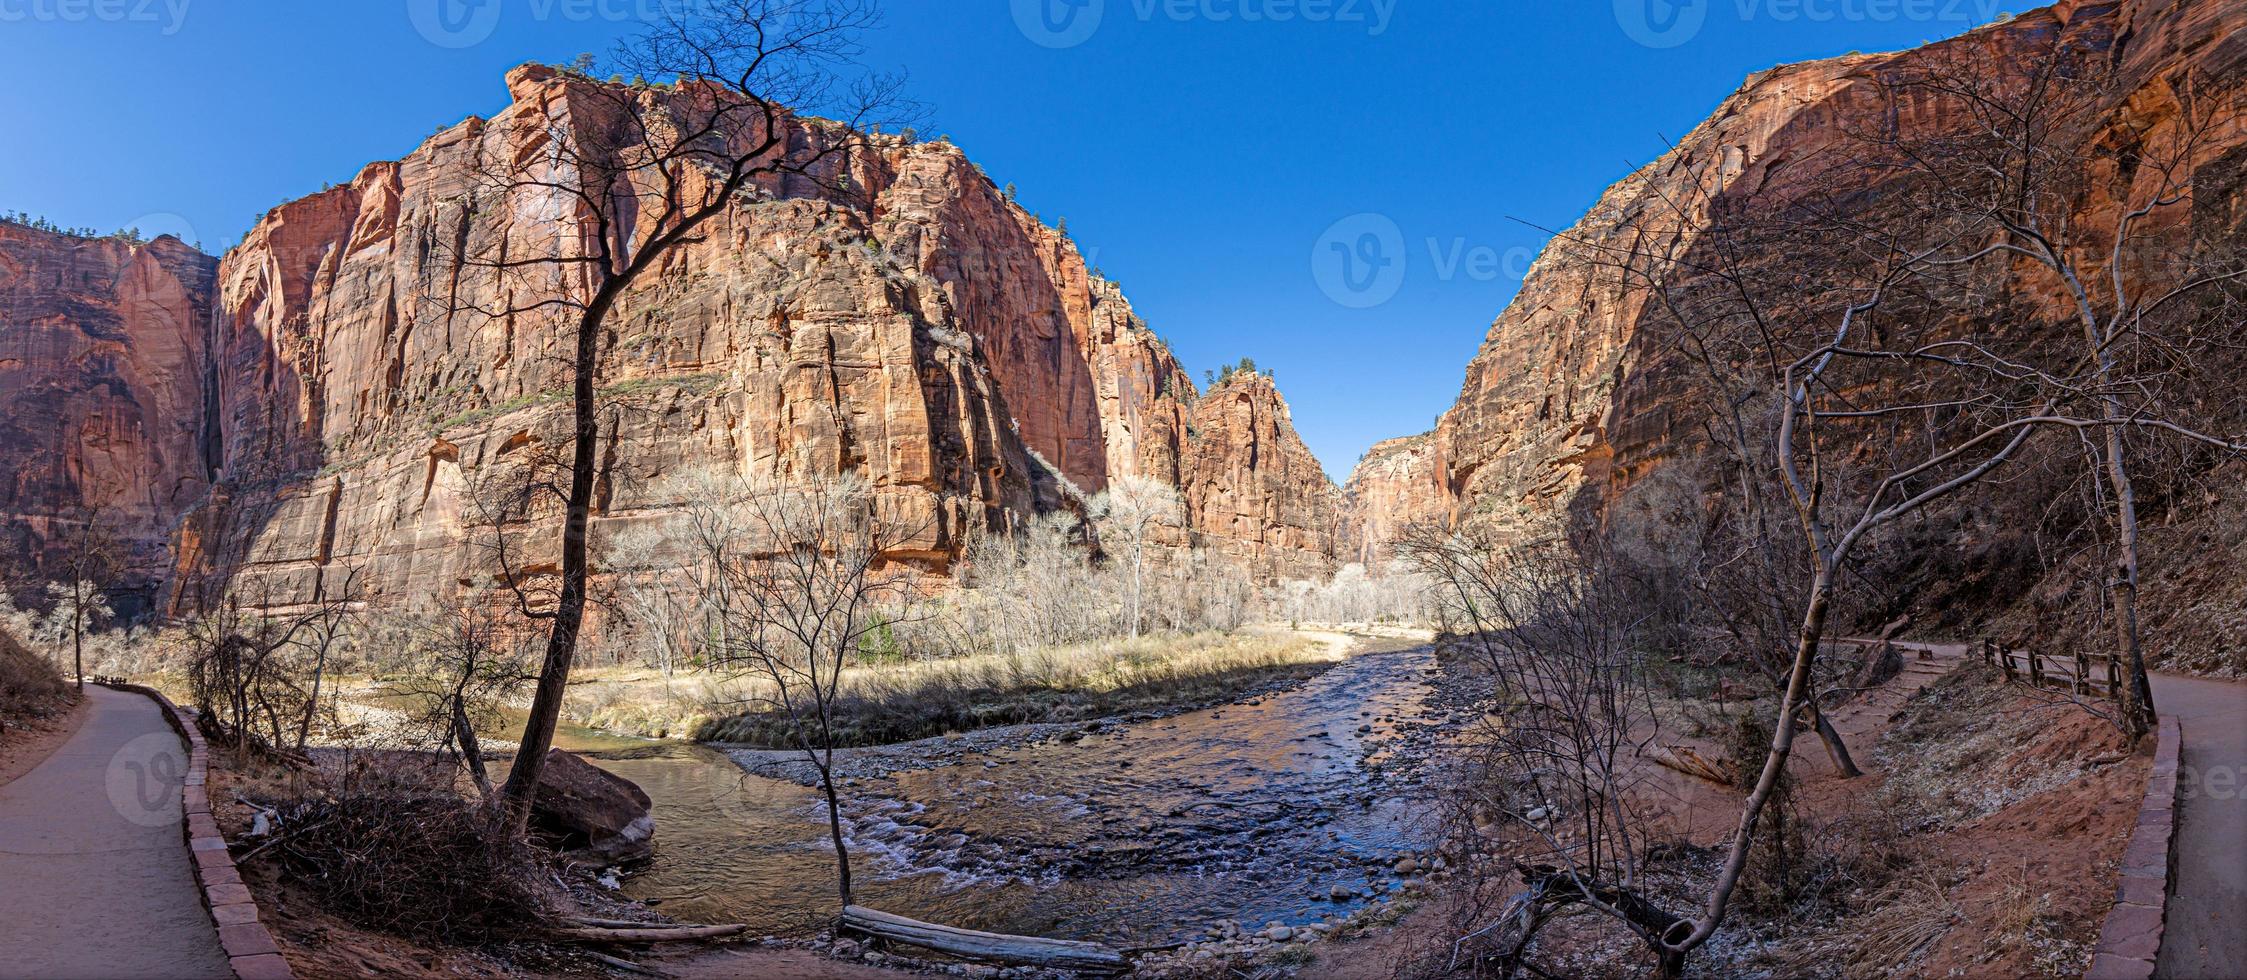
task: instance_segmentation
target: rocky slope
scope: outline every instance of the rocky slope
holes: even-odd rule
[[[774,177],[709,225],[618,304],[602,356],[605,445],[594,533],[607,570],[662,565],[661,541],[632,531],[666,526],[697,470],[800,477],[857,473],[915,535],[892,554],[942,571],[975,531],[1006,528],[1136,473],[1181,487],[1193,522],[1186,540],[1272,576],[1321,571],[1333,552],[1334,495],[1269,386],[1206,400],[1116,287],[1090,272],[1075,245],[1016,205],[952,144],[883,137],[820,181]],[[474,530],[487,483],[509,463],[556,449],[566,428],[566,327],[555,317],[482,313],[537,302],[519,279],[503,283],[466,257],[581,235],[580,219],[556,201],[512,199],[507,207],[479,206],[483,161],[536,150],[552,128],[598,130],[614,110],[587,79],[528,65],[509,74],[510,107],[445,129],[401,160],[371,164],[348,183],[269,211],[217,268],[173,243],[136,252],[68,239],[18,261],[21,282],[85,278],[85,293],[11,291],[6,336],[19,362],[91,393],[67,440],[55,427],[11,433],[0,468],[26,512],[74,500],[89,468],[133,502],[148,530],[178,528],[172,608],[189,610],[231,584],[258,604],[287,607],[337,593],[348,575],[363,592],[394,597],[440,595],[489,581],[489,533]],[[841,134],[831,122],[790,119],[788,152],[813,157]],[[508,559],[535,576],[550,566],[549,535],[529,532]],[[157,255],[200,271],[162,296]],[[46,449],[69,442],[112,448],[48,461]],[[91,361],[79,350],[107,338],[118,357]],[[105,383],[126,412],[104,406]]]
[[[0,584],[22,586],[29,577],[64,574],[64,545],[80,541],[78,529],[88,518],[121,548],[125,565],[120,600],[143,601],[165,576],[164,547],[177,516],[203,497],[214,473],[204,440],[208,370],[203,334],[209,319],[216,261],[168,236],[143,244],[113,238],[85,239],[0,222],[0,551],[27,558],[0,566]]]
[[[1375,554],[1395,526],[1387,512],[1473,516],[1528,530],[1602,521],[1603,504],[1673,462],[1689,463],[1705,449],[1706,377],[1684,355],[1640,282],[1628,283],[1603,257],[1652,248],[1691,261],[1708,259],[1710,214],[1770,213],[1818,194],[1848,215],[1880,206],[1884,179],[1860,171],[1844,183],[1853,134],[1892,126],[1905,137],[1949,131],[1965,122],[1931,100],[1894,104],[1876,82],[1886,74],[1943,60],[2032,61],[2056,41],[2087,53],[2113,84],[2100,103],[2054,135],[2056,156],[2081,168],[2080,196],[2071,221],[2091,243],[2110,235],[2122,201],[2152,178],[2134,160],[2174,132],[2188,85],[2204,100],[2238,100],[2247,89],[2247,7],[2218,0],[2071,0],[1912,51],[1782,66],[1758,74],[1666,155],[1620,181],[1538,260],[1518,297],[1493,325],[1468,369],[1459,399],[1424,442],[1370,454],[1353,480],[1352,554]],[[2235,121],[2215,128],[2193,157],[2198,193],[2147,228],[2163,241],[2238,242],[2247,226],[2247,129]],[[2023,266],[1995,286],[1982,319],[1968,317],[1936,328],[1958,332],[1996,331],[2033,349],[2056,352],[2073,342],[2066,297],[2043,272]],[[1949,562],[1937,574],[2017,598],[2022,574],[2030,581],[2052,569],[2026,566],[2017,542],[1994,541],[1962,523],[1930,531],[1919,560]],[[1996,500],[2034,527],[2053,489],[2031,484],[1997,491]],[[1785,256],[1751,255],[1750,265],[1767,269]]]

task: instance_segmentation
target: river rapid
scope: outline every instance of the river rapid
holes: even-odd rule
[[[838,754],[857,902],[933,922],[994,931],[1152,946],[1194,938],[1219,922],[1300,924],[1344,916],[1399,886],[1392,869],[1398,859],[1424,847],[1433,828],[1426,751],[1450,730],[1452,714],[1434,698],[1432,650],[1413,641],[1366,640],[1357,654],[1298,686],[1175,717],[1013,727]],[[625,892],[683,920],[748,923],[756,933],[785,934],[816,929],[834,909],[834,860],[810,767],[790,753],[611,739],[576,731],[561,742],[643,787],[655,803],[657,856],[650,867],[626,880]]]

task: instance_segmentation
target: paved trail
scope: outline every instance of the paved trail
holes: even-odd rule
[[[0,977],[83,978],[226,978],[232,975],[195,881],[184,837],[179,787],[187,765],[184,747],[151,701],[138,695],[88,687],[89,715],[81,729],[41,765],[0,788],[0,951]]]
[[[2156,708],[2164,715],[2175,715],[2182,725],[2175,877],[2166,931],[2157,966],[2157,976],[2175,978],[2229,978],[2247,975],[2247,701],[2247,684],[2157,674],[2152,678]]]

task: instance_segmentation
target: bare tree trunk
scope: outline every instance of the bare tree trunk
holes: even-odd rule
[[[453,708],[453,725],[456,739],[464,760],[482,799],[489,801],[493,796],[493,789],[480,747],[480,742],[467,715],[464,705],[456,699]]]
[[[1832,591],[1832,568],[1821,566],[1811,589],[1795,656],[1774,729],[1773,742],[1755,786],[1745,801],[1729,854],[1700,921],[1696,922],[1690,935],[1678,940],[1663,936],[1664,975],[1674,976],[1673,967],[1681,970],[1684,953],[1699,945],[1721,925],[1731,897],[1742,878],[1762,812],[1775,792],[1791,754],[1796,735],[1799,707],[1809,692],[1812,667],[1823,639]]]
[[[579,319],[574,368],[574,405],[575,437],[562,546],[562,581],[539,680],[519,748],[503,791],[511,827],[525,830],[546,754],[551,747],[583,621],[588,575],[588,532],[597,461],[598,422],[595,401],[599,329],[612,299],[605,289]]]
[[[1144,542],[1143,535],[1134,539],[1133,552],[1134,560],[1131,605],[1131,638],[1136,639],[1141,635],[1142,614],[1141,610],[1144,557]]]
[[[839,795],[836,789],[830,763],[819,768],[822,786],[828,805],[830,831],[837,862],[840,899],[845,908],[854,905],[851,870],[847,848],[840,823]]]
[[[85,630],[86,606],[85,588],[83,582],[73,582],[74,595],[73,626],[74,667],[76,675],[76,689],[82,693],[85,685],[85,674],[83,666],[83,638]]]
[[[319,636],[319,643],[309,696],[296,733],[294,749],[303,750],[309,738],[309,730],[315,717],[322,690],[326,662],[333,639],[333,625],[325,625],[329,631]]]
[[[1805,702],[1805,709],[1835,768],[1845,778],[1856,778],[1864,775],[1856,764],[1845,741],[1812,697]]]
[[[2140,639],[2137,607],[2139,530],[2134,489],[2126,468],[2121,426],[2109,425],[2105,431],[2107,479],[2116,497],[2118,553],[2114,579],[2110,587],[2119,646],[2130,674],[2128,683],[2118,693],[2126,731],[2134,738],[2141,737],[2153,728],[2156,712]],[[2118,420],[2116,403],[2111,397],[2105,401],[2108,421]]]

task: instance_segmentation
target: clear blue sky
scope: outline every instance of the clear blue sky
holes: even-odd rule
[[[1959,33],[1999,14],[1996,0],[978,0],[887,0],[887,27],[871,39],[871,62],[908,71],[911,95],[931,107],[924,135],[945,133],[1049,221],[1059,218],[1196,375],[1245,355],[1275,370],[1305,439],[1338,479],[1374,441],[1424,431],[1456,395],[1464,367],[1544,237],[1511,218],[1559,228],[1574,222],[1607,186],[1697,123],[1750,73],[1783,62],[1913,45]],[[505,105],[502,72],[516,63],[606,51],[648,5],[683,0],[0,0],[0,211],[26,210],[65,225],[171,231],[220,251],[267,207],[351,178],[367,161],[398,158],[440,127]],[[1343,270],[1337,245],[1371,264]]]

